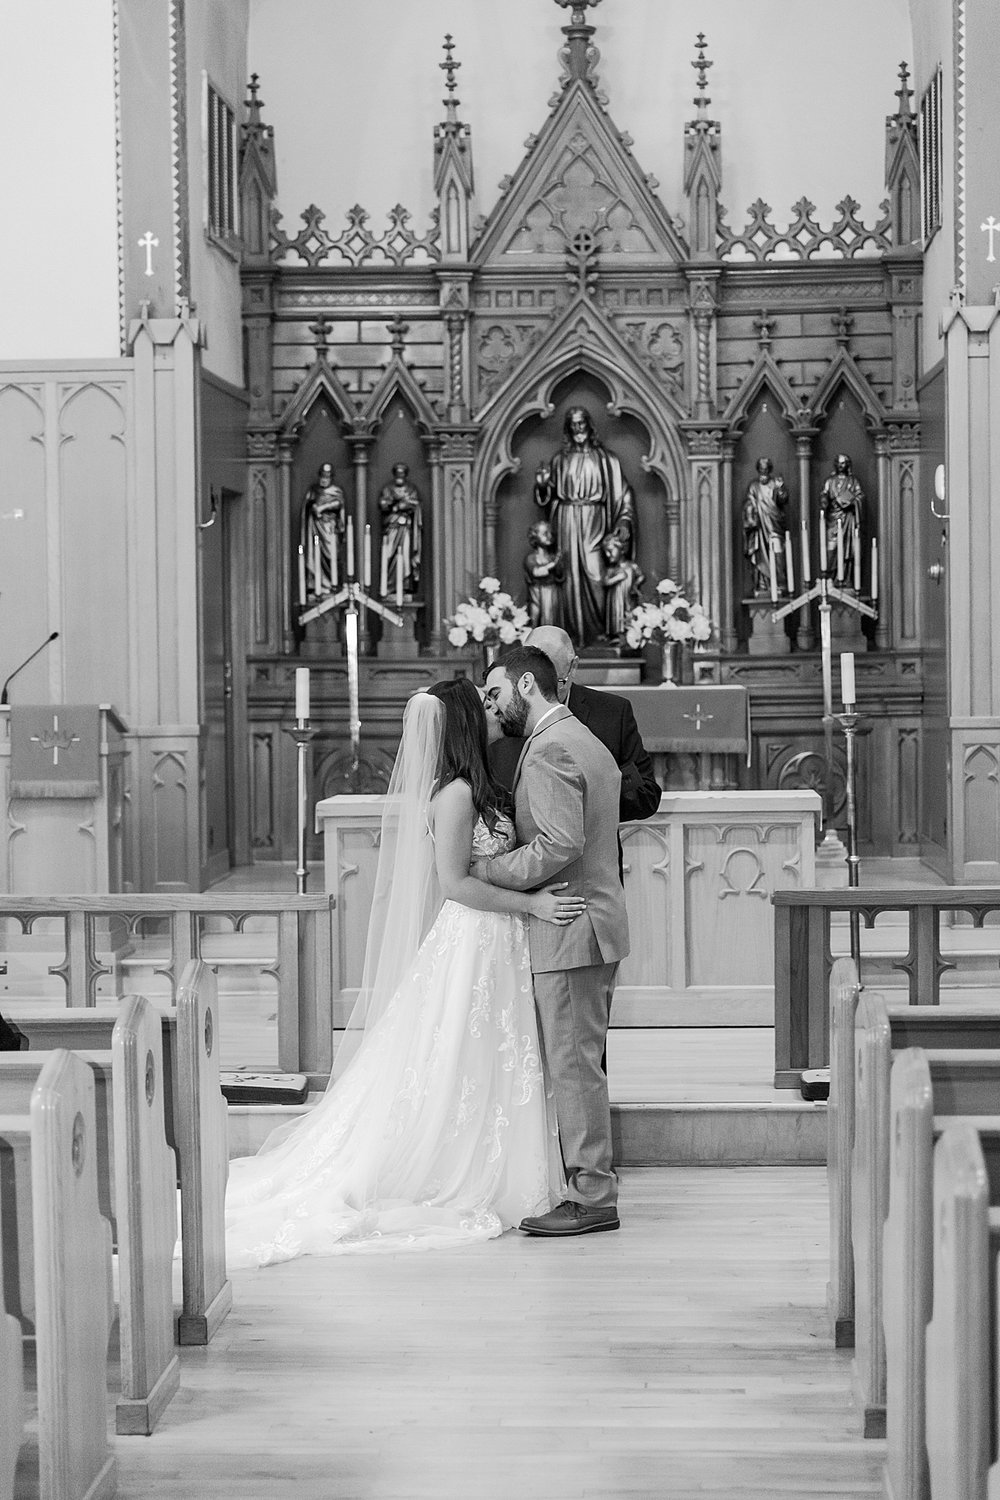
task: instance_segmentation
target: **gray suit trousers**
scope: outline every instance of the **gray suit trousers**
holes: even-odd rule
[[[618,962],[533,974],[536,1007],[549,1080],[553,1088],[560,1143],[566,1172],[569,1199],[591,1207],[613,1207],[617,1201],[617,1178],[612,1166],[612,1138],[607,1080],[601,1065]]]

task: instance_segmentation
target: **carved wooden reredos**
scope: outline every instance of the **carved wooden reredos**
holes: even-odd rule
[[[916,128],[905,66],[886,132],[886,201],[880,223],[867,228],[850,196],[838,204],[838,221],[824,228],[804,197],[782,231],[759,200],[737,233],[722,203],[723,125],[708,115],[706,39],[697,39],[695,108],[683,134],[685,203],[667,209],[632,154],[630,137],[613,122],[600,86],[586,0],[579,0],[564,30],[561,79],[546,120],[486,220],[472,220],[473,145],[459,112],[452,40],[445,43],[446,112],[433,141],[438,209],[425,233],[397,206],[380,234],[358,206],[337,235],[311,205],[294,235],[277,209],[273,141],[253,79],[244,129],[241,171],[252,555],[256,604],[250,653],[287,653],[301,644],[294,618],[294,547],[302,499],[321,461],[332,460],[359,527],[368,518],[378,533],[377,495],[397,461],[406,462],[426,507],[420,645],[433,652],[443,645],[441,621],[484,571],[495,573],[518,595],[536,464],[558,447],[566,408],[585,404],[602,438],[620,456],[637,498],[639,564],[650,581],[667,575],[688,582],[718,625],[721,650],[735,652],[747,638],[747,581],[739,528],[740,503],[760,453],[770,455],[789,483],[793,528],[840,452],[849,453],[868,500],[867,531],[879,539],[882,563],[877,647],[905,645],[907,615],[891,560],[901,546],[900,483],[912,483],[919,440],[916,381],[921,269]]]

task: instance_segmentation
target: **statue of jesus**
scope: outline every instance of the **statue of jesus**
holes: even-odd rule
[[[632,489],[625,480],[619,459],[600,442],[586,408],[573,407],[566,414],[562,449],[537,470],[534,493],[535,502],[549,510],[557,550],[563,554],[565,573],[563,592],[564,625],[580,647],[598,641],[605,632],[605,570],[601,544],[607,535],[618,536],[625,556],[631,558],[634,544],[635,510]]]

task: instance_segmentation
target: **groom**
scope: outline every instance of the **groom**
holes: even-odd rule
[[[621,774],[609,750],[558,700],[556,671],[548,655],[531,646],[512,649],[488,674],[484,690],[507,735],[527,737],[513,779],[518,848],[473,864],[473,875],[509,889],[531,890],[558,878],[587,900],[587,911],[564,928],[529,918],[529,941],[537,1013],[555,1104],[569,1197],[547,1214],[525,1219],[519,1227],[533,1235],[566,1236],[619,1228],[607,1082],[601,1064],[617,967],[629,950],[628,924],[618,870],[618,815]]]

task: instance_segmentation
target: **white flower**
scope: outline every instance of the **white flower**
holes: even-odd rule
[[[518,639],[518,630],[512,621],[504,621],[500,624],[499,631],[499,635],[501,643],[506,644],[510,644],[514,642]]]
[[[455,626],[448,631],[448,640],[451,645],[457,647],[462,647],[466,644],[468,637],[467,631],[457,626]]]
[[[489,576],[481,578],[479,586],[480,590],[484,593],[493,594],[497,593],[501,587],[500,580]]]
[[[507,610],[513,606],[513,598],[509,593],[499,592],[494,595],[492,602],[493,609],[502,610]]]
[[[674,594],[679,593],[679,588],[672,580],[667,578],[659,581],[656,586],[657,594],[668,593]]]

